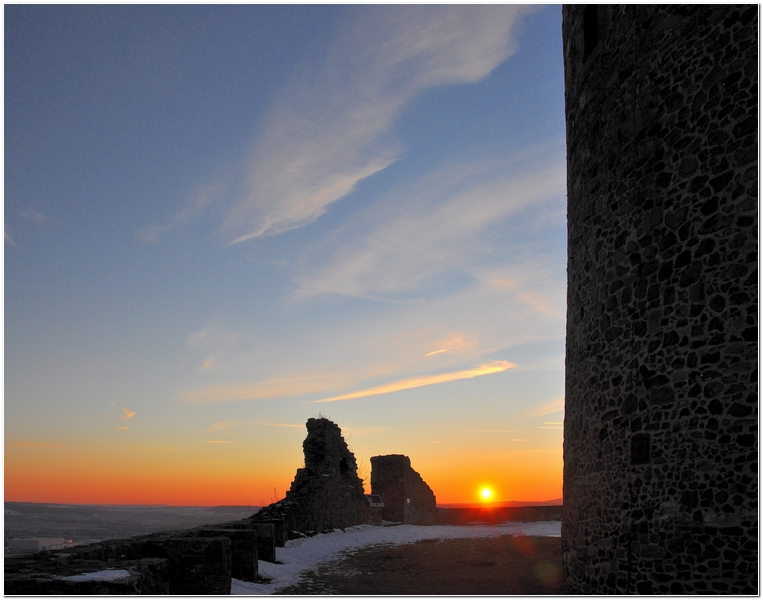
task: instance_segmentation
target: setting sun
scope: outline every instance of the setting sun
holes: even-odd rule
[[[481,488],[479,493],[481,500],[486,501],[490,501],[493,497],[494,493],[492,489],[488,487],[485,487]]]

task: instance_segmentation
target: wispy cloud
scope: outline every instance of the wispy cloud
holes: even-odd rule
[[[48,219],[45,215],[40,212],[36,210],[31,209],[29,210],[20,210],[16,212],[21,217],[33,221],[38,225],[43,226],[48,226]]]
[[[235,357],[237,352],[241,348],[241,344],[244,340],[244,332],[240,330],[234,330],[221,325],[213,317],[206,326],[190,334],[187,339],[187,348],[198,357],[194,359],[199,361],[197,371],[204,372],[218,369],[221,365],[228,366],[232,356]]]
[[[244,192],[227,211],[221,229],[232,245],[257,236],[278,234],[308,224],[322,215],[328,206],[352,192],[358,182],[382,170],[401,156],[401,150],[388,136],[392,123],[405,105],[427,88],[440,85],[478,82],[509,57],[517,47],[514,30],[521,18],[533,9],[517,6],[449,6],[378,6],[356,11],[357,18],[336,37],[335,45],[320,65],[313,64],[284,94],[247,161]]]
[[[129,428],[126,426],[117,426],[113,429],[120,431],[127,431]]]
[[[427,358],[445,353],[458,353],[467,350],[473,350],[477,345],[477,340],[473,339],[467,339],[465,335],[459,334],[437,343],[438,349],[429,352],[425,354]]]
[[[135,416],[136,413],[126,408],[122,408],[123,414],[123,415],[120,420],[128,420]]]
[[[220,440],[206,440],[205,443],[210,444],[234,444],[237,442],[232,441]]]
[[[4,228],[4,235],[5,243],[7,243],[11,245],[12,246],[16,246],[15,240],[14,240],[12,232],[9,226],[6,224]]]
[[[549,166],[528,165],[528,171],[521,175],[508,173],[497,165],[463,165],[433,174],[414,185],[405,185],[379,200],[374,208],[366,213],[362,222],[353,224],[355,231],[341,231],[341,236],[350,238],[323,267],[306,269],[295,296],[299,299],[326,294],[363,298],[400,300],[421,298],[426,283],[431,295],[432,283],[457,273],[465,273],[475,277],[479,259],[496,254],[496,248],[488,245],[483,238],[493,239],[496,234],[484,235],[500,224],[526,210],[539,208],[550,201],[563,196],[566,185],[566,168],[562,156]],[[524,288],[525,302],[546,312],[553,311],[534,290]]]
[[[504,288],[514,291],[517,297],[533,310],[556,319],[565,319],[564,306],[560,306],[559,302],[554,302],[545,295],[536,291],[525,289],[517,280],[506,277],[496,277],[490,281],[494,285],[499,288]]]
[[[157,244],[163,235],[186,224],[203,213],[215,201],[220,199],[230,188],[232,181],[230,175],[225,175],[210,184],[201,185],[184,203],[179,211],[172,215],[164,225],[148,225],[135,232],[135,236],[146,244]]]
[[[226,330],[222,327],[213,319],[204,327],[188,336],[188,343],[189,347],[202,350],[223,348],[234,344],[240,340],[243,335],[241,331]]]
[[[252,400],[259,400],[297,396],[312,393],[319,393],[339,388],[356,380],[343,374],[327,374],[323,375],[277,379],[240,385],[221,386],[188,393],[180,397],[181,402],[191,404],[208,404]]]
[[[494,361],[469,370],[433,375],[428,375],[404,379],[368,389],[305,403],[309,404],[333,402],[356,399],[426,386],[441,383],[473,378],[505,371],[517,367],[512,363],[505,361]]]
[[[561,396],[531,411],[526,414],[527,417],[536,417],[545,416],[560,411],[564,410],[564,396]]]

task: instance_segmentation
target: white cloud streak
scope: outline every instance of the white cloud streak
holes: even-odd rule
[[[474,369],[434,375],[427,375],[403,379],[372,388],[305,403],[306,404],[325,403],[357,399],[372,396],[396,392],[435,384],[473,378],[505,371],[517,366],[512,363],[505,361],[496,361],[484,364]]]
[[[401,150],[387,138],[395,119],[405,105],[427,88],[439,85],[473,83],[485,77],[515,51],[514,29],[518,22],[531,8],[516,6],[449,6],[378,6],[356,11],[357,17],[340,35],[322,65],[313,67],[282,95],[282,101],[270,116],[262,134],[253,147],[246,167],[244,192],[229,209],[222,222],[222,232],[233,244],[264,235],[275,235],[311,223],[325,213],[328,206],[350,193],[358,182],[382,170],[401,156]]]

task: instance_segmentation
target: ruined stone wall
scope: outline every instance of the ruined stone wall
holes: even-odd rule
[[[192,529],[169,531],[17,556],[6,556],[4,562],[4,592],[14,595],[179,595],[230,595],[232,577],[251,582],[258,582],[258,552],[261,541],[269,541],[273,549],[272,557],[261,557],[275,562],[274,528],[272,524],[265,525],[267,530],[246,520]],[[81,576],[111,570],[121,571],[119,578],[103,581]],[[263,533],[264,540],[259,539],[258,532]]]
[[[434,494],[418,473],[412,469],[410,459],[403,455],[372,456],[371,461],[372,468],[371,479],[372,493],[381,495],[384,505],[381,516],[384,520],[421,525],[434,525],[437,521],[436,499]]]
[[[562,8],[568,160],[568,293],[564,459],[564,498],[562,532],[565,583],[568,593],[757,593],[758,434],[757,429],[758,294],[757,249],[758,12],[757,5],[569,6]]]
[[[370,507],[365,497],[362,480],[357,476],[357,464],[353,453],[349,450],[338,426],[326,418],[311,419],[306,422],[307,436],[303,443],[305,467],[298,470],[285,498],[261,510],[254,516],[254,520],[282,519],[288,536],[311,535],[335,529],[369,523]]]

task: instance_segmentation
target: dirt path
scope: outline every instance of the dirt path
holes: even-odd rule
[[[277,594],[388,595],[530,595],[559,593],[561,577],[561,538],[504,536],[496,538],[472,538],[437,540],[427,540],[405,545],[377,545],[342,555],[336,560],[320,564],[317,568],[302,575],[298,583],[280,590]]]

